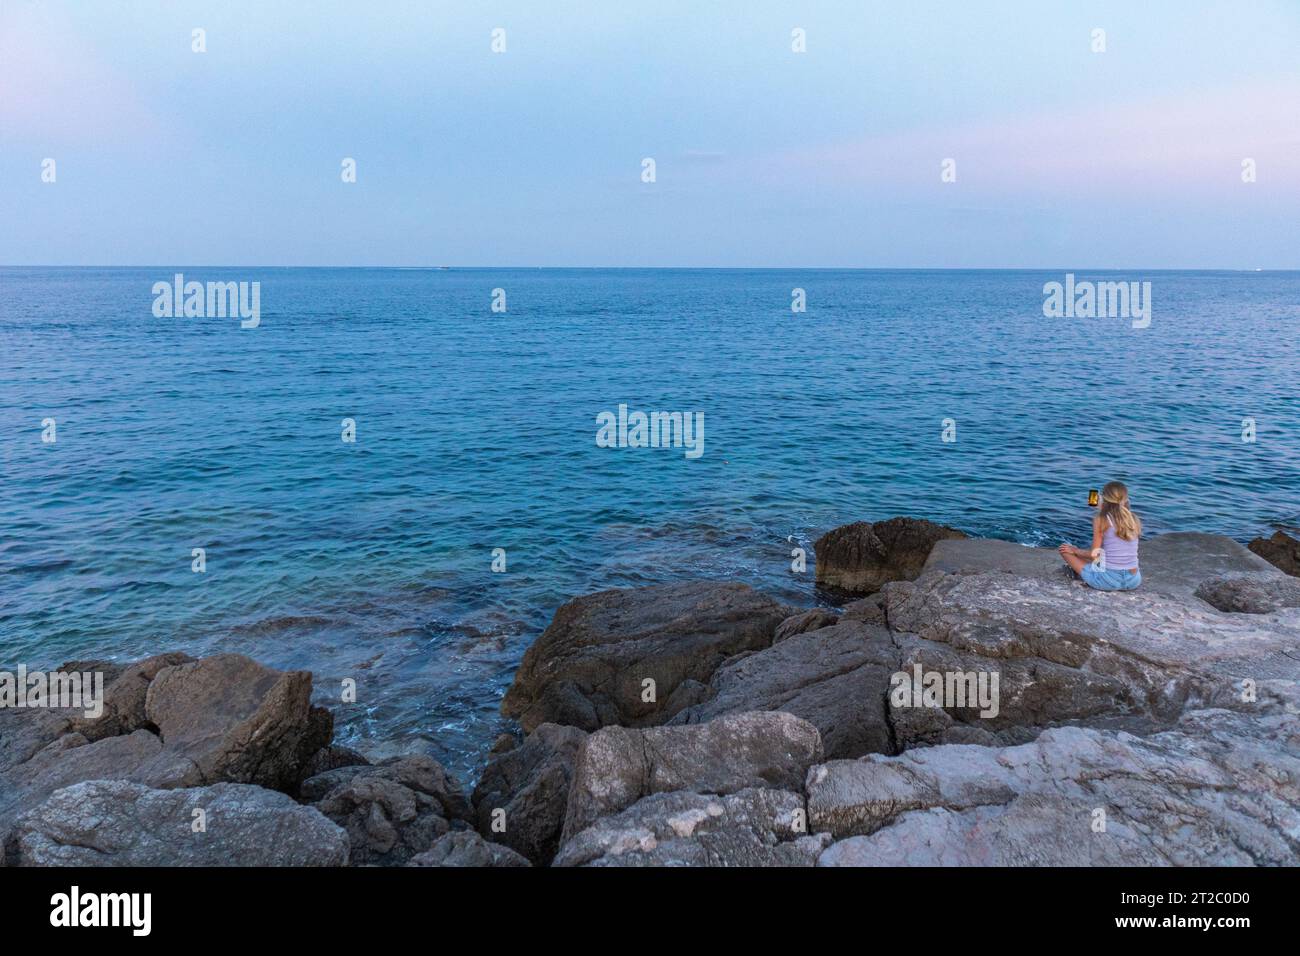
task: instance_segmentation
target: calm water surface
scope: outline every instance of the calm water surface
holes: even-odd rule
[[[1300,273],[1129,273],[1153,281],[1153,324],[1136,331],[1123,319],[1044,319],[1042,286],[1064,272],[248,269],[184,268],[187,279],[261,282],[262,327],[243,331],[235,319],[155,319],[151,286],[178,270],[0,268],[0,419],[3,459],[0,511],[0,665],[50,666],[73,657],[133,658],[168,649],[240,651],[274,666],[311,668],[324,702],[347,676],[359,679],[361,703],[337,709],[340,739],[366,747],[422,745],[469,779],[503,723],[497,707],[522,652],[567,597],[605,587],[701,576],[744,580],[792,602],[816,603],[811,576],[790,573],[790,550],[838,523],[910,513],[980,533],[1039,545],[1087,533],[1086,490],[1114,477],[1127,481],[1149,532],[1195,528],[1245,538],[1300,518]],[[598,449],[595,416],[624,402],[634,409],[705,412],[705,455],[689,461],[679,449]],[[193,547],[207,548],[207,573],[190,572]],[[56,418],[58,442],[41,443],[41,419]],[[808,312],[791,313],[792,288],[807,290]],[[340,441],[341,419],[356,419],[357,443]],[[492,549],[506,549],[508,572],[491,573]],[[506,290],[508,312],[490,312],[493,288]],[[957,421],[957,442],[940,441],[943,418]],[[1258,441],[1241,441],[1245,417],[1257,420]]]

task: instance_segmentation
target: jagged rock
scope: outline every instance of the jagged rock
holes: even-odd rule
[[[333,722],[327,710],[310,707],[311,675],[306,671],[281,672],[264,666],[242,655],[224,654],[159,670],[148,687],[144,713],[166,743],[158,756],[132,774],[132,778],[162,788],[198,786],[216,782],[254,783],[274,789],[290,789],[300,781],[303,766],[314,753],[330,743]]]
[[[506,846],[486,841],[473,831],[453,831],[445,834],[437,839],[429,849],[412,857],[406,865],[414,867],[527,867],[531,865],[528,859]]]
[[[616,814],[601,818],[566,842],[556,859],[555,866],[812,866],[829,842],[829,835],[808,836],[803,796],[786,790],[748,788],[726,795],[674,792],[648,795]]]
[[[70,730],[81,734],[92,741],[107,737],[129,734],[139,729],[150,729],[150,720],[146,712],[147,692],[152,682],[163,669],[195,662],[193,657],[181,652],[171,652],[150,657],[124,667],[104,689],[103,713],[97,718],[77,716],[72,719]]]
[[[99,717],[86,717],[84,708],[0,709],[0,773],[28,760],[39,751],[65,734],[77,733],[81,742],[128,734],[138,729],[151,730],[144,712],[144,696],[150,682],[162,667],[191,661],[190,656],[180,653],[170,653],[152,657],[130,665],[100,660],[81,660],[65,662],[54,670],[61,673],[103,674],[103,707]]]
[[[21,816],[12,832],[7,855],[11,866],[341,866],[348,861],[348,842],[345,832],[312,808],[300,806],[284,794],[249,785],[223,783],[201,788],[160,790],[125,781],[98,780],[80,783],[54,792],[44,803]],[[195,833],[195,810],[204,810],[203,827]]]
[[[1280,576],[1276,579],[1249,577],[1228,577],[1211,579],[1202,583],[1196,590],[1195,595],[1223,612],[1265,614],[1287,608],[1300,607],[1300,582],[1292,578]]]
[[[823,751],[816,727],[803,720],[784,712],[759,712],[723,716],[705,724],[637,730],[610,726],[587,737],[579,751],[567,807],[561,844],[601,817],[621,811],[646,795],[674,791],[720,794],[733,793],[752,786],[798,791],[808,767],[821,760]]]
[[[564,724],[591,731],[606,725],[651,726],[666,722],[680,708],[695,702],[712,672],[727,656],[771,645],[776,628],[787,615],[786,607],[740,583],[688,582],[640,588],[607,590],[571,600],[559,609],[550,625],[526,653],[502,704],[503,713],[517,718],[528,733],[544,722]],[[646,679],[655,680],[655,701],[643,700]],[[684,684],[688,692],[676,693]]]
[[[427,848],[456,824],[470,820],[469,807],[459,789],[440,764],[426,755],[395,757],[374,765],[341,767],[307,779],[300,787],[300,799],[316,807],[322,814],[344,827],[350,839],[352,865],[400,865]]]
[[[839,620],[839,616],[833,612],[822,608],[813,608],[789,617],[782,621],[775,631],[774,643],[778,643],[790,637],[836,624]]]
[[[815,544],[817,584],[842,590],[869,594],[880,590],[886,582],[914,579],[921,571],[934,545],[940,540],[966,537],[964,532],[921,519],[896,517],[882,522],[858,522],[837,528],[820,537]]]
[[[845,604],[842,609],[842,619],[861,621],[865,623],[884,626],[888,623],[885,612],[883,592],[876,592],[864,598]]]
[[[807,781],[809,828],[843,838],[822,854],[819,865],[1296,865],[1300,860],[1300,755],[1294,742],[1300,727],[1293,712],[1243,713],[1213,709],[1188,712],[1174,729],[1148,737],[1074,727],[1048,730],[1031,743],[1007,749],[972,746],[921,748],[893,757],[874,755],[855,761],[836,761],[811,768]]]
[[[1300,576],[1300,540],[1279,530],[1269,538],[1258,537],[1249,542],[1248,549],[1285,573],[1292,576]]]
[[[301,768],[302,781],[329,771],[345,767],[370,765],[370,761],[362,754],[354,749],[339,745],[332,744],[318,750]]]
[[[311,676],[306,672],[280,673],[236,654],[197,660],[172,652],[125,666],[95,661],[69,662],[59,671],[101,671],[105,676],[103,713],[87,718],[82,710],[0,710],[0,835],[22,811],[36,806],[57,789],[88,780],[128,780],[163,789],[223,782],[249,782],[291,791],[312,755],[330,742],[333,720],[327,709],[310,707]]]
[[[536,865],[547,865],[555,854],[563,825],[570,787],[578,752],[588,734],[576,728],[547,723],[537,727],[522,744],[497,756],[486,767],[472,796],[478,830],[485,838],[511,847]],[[504,811],[504,831],[493,830],[499,818],[499,811]]]
[[[700,724],[723,715],[755,711],[784,711],[808,721],[820,732],[826,757],[853,757],[872,752],[893,753],[896,749],[888,719],[886,700],[891,675],[899,669],[899,651],[885,629],[852,620],[800,633],[763,650],[732,659],[716,670],[710,683],[710,699],[675,716],[673,724]]]

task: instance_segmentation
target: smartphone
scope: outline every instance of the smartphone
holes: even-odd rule
[[[1096,489],[1090,489],[1088,493],[1088,502],[1089,506],[1096,507],[1099,502],[1099,491]]]

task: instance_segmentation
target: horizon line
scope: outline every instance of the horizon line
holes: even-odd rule
[[[683,265],[653,266],[604,265],[404,265],[248,264],[201,263],[177,264],[66,264],[53,263],[24,264],[0,263],[0,269],[297,269],[437,271],[469,270],[480,271],[500,270],[605,271],[775,271],[900,272],[1128,272],[1201,272],[1284,273],[1300,272],[1300,265],[1293,268],[1208,266],[1186,267],[1102,266],[992,266],[970,267],[934,266],[716,266]]]

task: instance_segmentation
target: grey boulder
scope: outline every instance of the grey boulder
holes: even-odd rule
[[[1249,542],[1248,549],[1285,573],[1292,576],[1300,576],[1300,540],[1280,530],[1268,538],[1258,537]]]
[[[161,790],[121,780],[84,782],[53,792],[45,802],[22,816],[12,832],[7,855],[12,866],[340,866],[348,863],[348,835],[314,809],[301,806],[286,795],[251,785],[222,783],[200,788]]]
[[[145,714],[165,743],[162,753],[132,776],[158,787],[186,787],[222,781],[254,783],[275,789],[290,789],[298,783],[303,766],[332,738],[332,719],[326,710],[310,706],[312,679],[308,671],[283,672],[266,667],[242,655],[226,654],[161,669],[147,687]]]
[[[869,594],[878,591],[889,581],[910,580],[919,575],[935,544],[941,540],[966,537],[963,532],[922,519],[896,517],[880,522],[857,522],[834,529],[820,537],[815,543],[817,584],[841,590]]]
[[[891,675],[899,669],[900,652],[885,629],[856,621],[847,621],[815,630],[798,633],[763,650],[732,659],[716,670],[710,682],[710,698],[676,715],[673,724],[701,724],[723,715],[755,711],[784,711],[808,721],[819,731],[827,758],[855,757],[868,753],[896,753],[886,702]]]
[[[663,723],[684,707],[695,702],[714,669],[729,656],[771,645],[777,626],[788,616],[788,608],[741,583],[687,582],[638,588],[608,590],[576,598],[562,605],[543,634],[528,648],[502,704],[503,714],[517,718],[528,733],[546,721],[591,731],[610,725],[651,726]]]
[[[1253,576],[1214,578],[1203,582],[1196,588],[1195,595],[1219,610],[1231,613],[1267,614],[1287,608],[1300,607],[1300,581],[1290,577],[1263,578]]]
[[[797,717],[778,711],[727,715],[699,725],[643,729],[608,727],[589,736],[579,750],[566,813],[562,844],[600,818],[626,809],[646,795],[676,791],[727,795],[752,786],[799,791],[808,767],[822,759],[821,741],[815,726]]]
[[[536,728],[523,743],[496,756],[486,767],[472,795],[478,832],[488,839],[508,846],[538,866],[548,864],[558,848],[578,752],[588,734],[576,728],[547,723]]]

